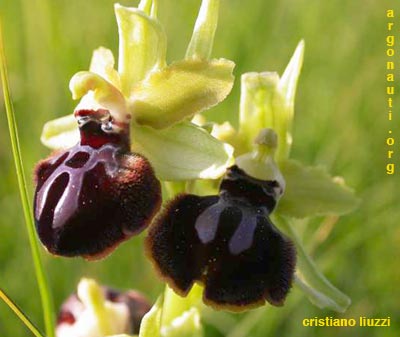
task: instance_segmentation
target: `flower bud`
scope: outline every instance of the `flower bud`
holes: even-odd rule
[[[102,337],[107,335],[122,334],[138,334],[142,317],[149,311],[151,307],[147,299],[141,293],[131,290],[123,293],[107,287],[100,287],[94,280],[82,279],[79,284],[77,294],[73,294],[64,302],[58,315],[56,333],[57,337]]]

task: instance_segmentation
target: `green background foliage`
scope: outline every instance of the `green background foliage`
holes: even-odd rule
[[[294,289],[281,309],[268,306],[243,314],[208,313],[205,320],[217,322],[221,329],[230,332],[229,337],[304,336],[376,336],[382,337],[395,336],[400,327],[398,248],[400,244],[400,208],[396,202],[399,192],[398,173],[389,177],[385,173],[387,147],[384,143],[390,126],[386,118],[385,74],[386,24],[385,9],[394,7],[400,16],[400,7],[395,1],[349,0],[322,1],[318,0],[222,0],[220,19],[213,56],[229,58],[237,63],[235,88],[228,99],[206,114],[218,121],[228,120],[237,125],[240,74],[244,72],[272,70],[283,71],[298,41],[303,37],[306,42],[305,62],[298,89],[292,157],[308,164],[320,164],[327,167],[333,174],[343,176],[363,200],[357,212],[340,219],[333,227],[321,218],[299,228],[307,247],[327,277],[352,298],[353,303],[344,315],[314,307],[298,289]],[[88,68],[92,50],[100,45],[111,48],[117,56],[117,31],[112,0],[1,0],[0,5],[12,92],[18,121],[21,145],[27,177],[31,177],[35,163],[49,153],[40,143],[39,138],[44,122],[71,112],[75,104],[68,90],[68,81],[74,73]],[[41,325],[40,303],[21,209],[3,105],[0,105],[0,284],[34,321]],[[53,258],[43,251],[44,260],[49,276],[56,306],[73,291],[80,277],[89,276],[117,288],[137,288],[154,300],[163,287],[143,253],[143,234],[125,243],[105,261],[90,263],[77,259]],[[200,0],[160,0],[160,19],[165,24],[169,41],[168,60],[183,58],[198,9]],[[392,317],[392,328],[302,328],[302,318],[315,317]],[[0,336],[30,336],[28,332],[4,304],[0,302]],[[209,322],[206,326],[207,336],[223,336]],[[399,115],[395,113],[397,128],[391,129],[399,135]],[[125,5],[137,5],[135,1],[120,1]],[[400,22],[398,15],[394,22],[398,33]]]

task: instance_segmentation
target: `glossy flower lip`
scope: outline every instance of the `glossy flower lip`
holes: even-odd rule
[[[124,132],[114,132],[104,111],[90,111],[84,110],[75,113],[84,119],[80,126],[81,142],[70,149],[53,155],[38,164],[35,171],[36,187],[34,207],[35,211],[35,221],[40,239],[48,251],[56,255],[69,256],[82,256],[88,259],[99,259],[109,254],[123,241],[128,239],[145,228],[159,209],[161,203],[160,186],[148,161],[142,156],[129,152],[129,135]]]
[[[269,215],[274,209],[277,196],[275,192],[276,181],[262,181],[251,177],[234,165],[222,181],[219,195],[201,197],[189,194],[183,194],[171,201],[151,226],[146,242],[146,251],[160,275],[179,294],[185,296],[196,281],[204,285],[203,301],[214,308],[235,311],[241,311],[260,306],[267,301],[273,305],[282,305],[292,283],[296,258],[295,248],[291,241],[276,228],[269,219]]]

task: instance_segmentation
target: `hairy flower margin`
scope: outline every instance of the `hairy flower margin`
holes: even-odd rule
[[[131,149],[147,158],[154,168],[157,176],[163,183],[164,193],[181,192],[184,185],[180,181],[186,182],[192,192],[202,195],[216,192],[216,182],[234,162],[251,175],[259,179],[279,181],[286,188],[273,217],[277,226],[296,243],[298,258],[295,281],[316,306],[344,312],[350,303],[349,298],[330,284],[318,270],[306,252],[294,228],[297,221],[317,216],[338,216],[349,212],[357,206],[358,200],[341,178],[333,178],[321,168],[306,166],[295,160],[289,158],[292,141],[292,130],[295,93],[304,55],[304,43],[300,42],[282,77],[275,73],[243,73],[241,80],[240,119],[237,132],[228,122],[222,125],[204,122],[204,117],[200,116],[190,119],[224,100],[232,88],[234,62],[223,59],[210,59],[218,15],[219,0],[203,0],[193,34],[184,59],[167,65],[165,58],[167,42],[164,30],[157,18],[157,0],[142,0],[137,9],[115,5],[120,40],[118,70],[114,70],[114,58],[111,51],[102,47],[94,51],[89,71],[78,72],[71,80],[70,87],[74,99],[82,99],[75,109],[109,110],[114,120],[130,124],[132,138]],[[202,336],[200,319],[202,288],[196,284],[184,300],[167,288],[165,293],[143,319],[139,336]],[[44,127],[41,139],[44,145],[52,149],[67,149],[77,143],[79,136],[77,122],[72,114],[47,123]]]

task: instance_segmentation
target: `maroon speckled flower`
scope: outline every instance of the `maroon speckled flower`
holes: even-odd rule
[[[196,280],[204,285],[204,302],[216,308],[238,311],[262,305],[267,301],[274,305],[282,305],[292,283],[295,266],[296,255],[293,243],[277,229],[269,219],[269,214],[273,211],[278,196],[282,190],[277,181],[265,181],[253,178],[234,165],[228,171],[220,186],[220,195],[202,197],[189,194],[181,195],[171,201],[151,227],[146,243],[148,253],[161,275],[178,294],[186,295]]]
[[[88,259],[96,259],[106,256],[116,248],[118,244],[144,229],[149,223],[159,208],[161,203],[160,186],[149,163],[143,156],[129,152],[129,126],[113,123],[108,110],[99,110],[79,110],[75,112],[80,128],[81,142],[66,151],[55,153],[38,164],[35,172],[36,188],[34,204],[36,227],[41,241],[51,254],[66,256],[82,256]]]

